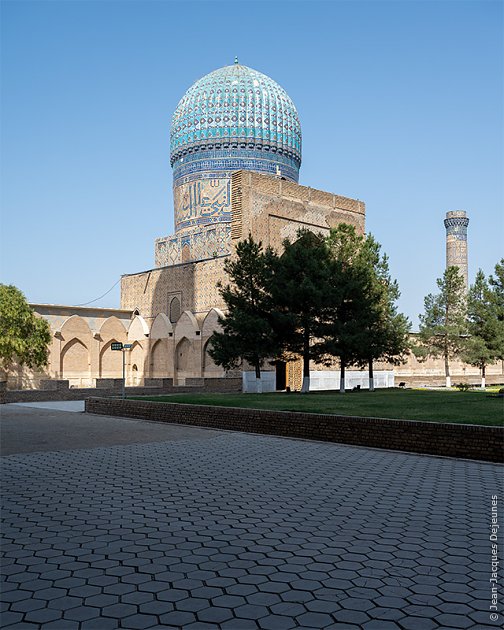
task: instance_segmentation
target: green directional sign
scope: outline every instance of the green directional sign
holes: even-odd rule
[[[114,350],[119,351],[123,350],[123,344],[120,342],[112,342],[111,346],[111,350]]]

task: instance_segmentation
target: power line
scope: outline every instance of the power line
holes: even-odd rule
[[[99,297],[86,303],[78,304],[74,306],[85,306],[93,303],[101,299],[111,292],[117,285],[120,282],[121,278],[119,278],[113,286],[105,293]]]

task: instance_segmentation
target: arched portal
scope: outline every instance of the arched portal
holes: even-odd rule
[[[190,369],[190,365],[191,343],[185,336],[178,344],[176,349],[175,364],[178,376],[185,376]]]
[[[99,360],[99,372],[100,378],[122,378],[122,352],[112,350],[110,345],[118,340],[112,339],[101,349]]]
[[[61,354],[60,365],[60,372],[63,379],[69,380],[71,386],[83,387],[90,386],[91,382],[90,373],[90,361],[88,349],[80,339],[74,338],[66,344]]]
[[[169,376],[170,369],[169,362],[168,341],[165,339],[158,339],[152,347],[150,354],[150,375],[155,378],[165,378]]]

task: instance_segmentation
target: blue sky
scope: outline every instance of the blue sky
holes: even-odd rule
[[[444,221],[446,210],[465,209],[469,215],[470,281],[480,267],[488,274],[503,254],[503,4],[499,1],[295,1],[285,2],[65,1],[2,1],[2,235],[1,282],[17,284],[32,302],[81,305],[103,295],[122,275],[154,267],[153,239],[173,232],[172,176],[169,160],[169,131],[171,115],[186,89],[201,76],[235,59],[270,76],[285,88],[298,107],[303,133],[303,162],[299,183],[366,201],[368,229],[381,243],[402,291],[400,307],[414,322],[423,305],[423,297],[436,289],[435,281],[445,270]],[[119,306],[119,286],[94,305]]]

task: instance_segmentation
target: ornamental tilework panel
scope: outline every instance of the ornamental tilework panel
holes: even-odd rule
[[[227,222],[231,221],[230,178],[201,179],[174,187],[175,225],[176,233],[189,227],[205,225],[218,222]]]
[[[218,223],[207,227],[194,229],[175,236],[157,239],[155,243],[155,263],[157,267],[176,265],[183,262],[204,260],[229,255],[231,244],[230,224]],[[183,247],[189,258],[183,260],[182,253]]]
[[[286,156],[273,152],[257,149],[241,149],[202,150],[197,153],[183,157],[173,165],[174,186],[202,178],[212,179],[225,176],[229,177],[234,172],[240,170],[247,170],[266,173],[272,175],[279,175],[294,182],[298,182],[299,169],[297,165],[293,165],[291,160]]]

